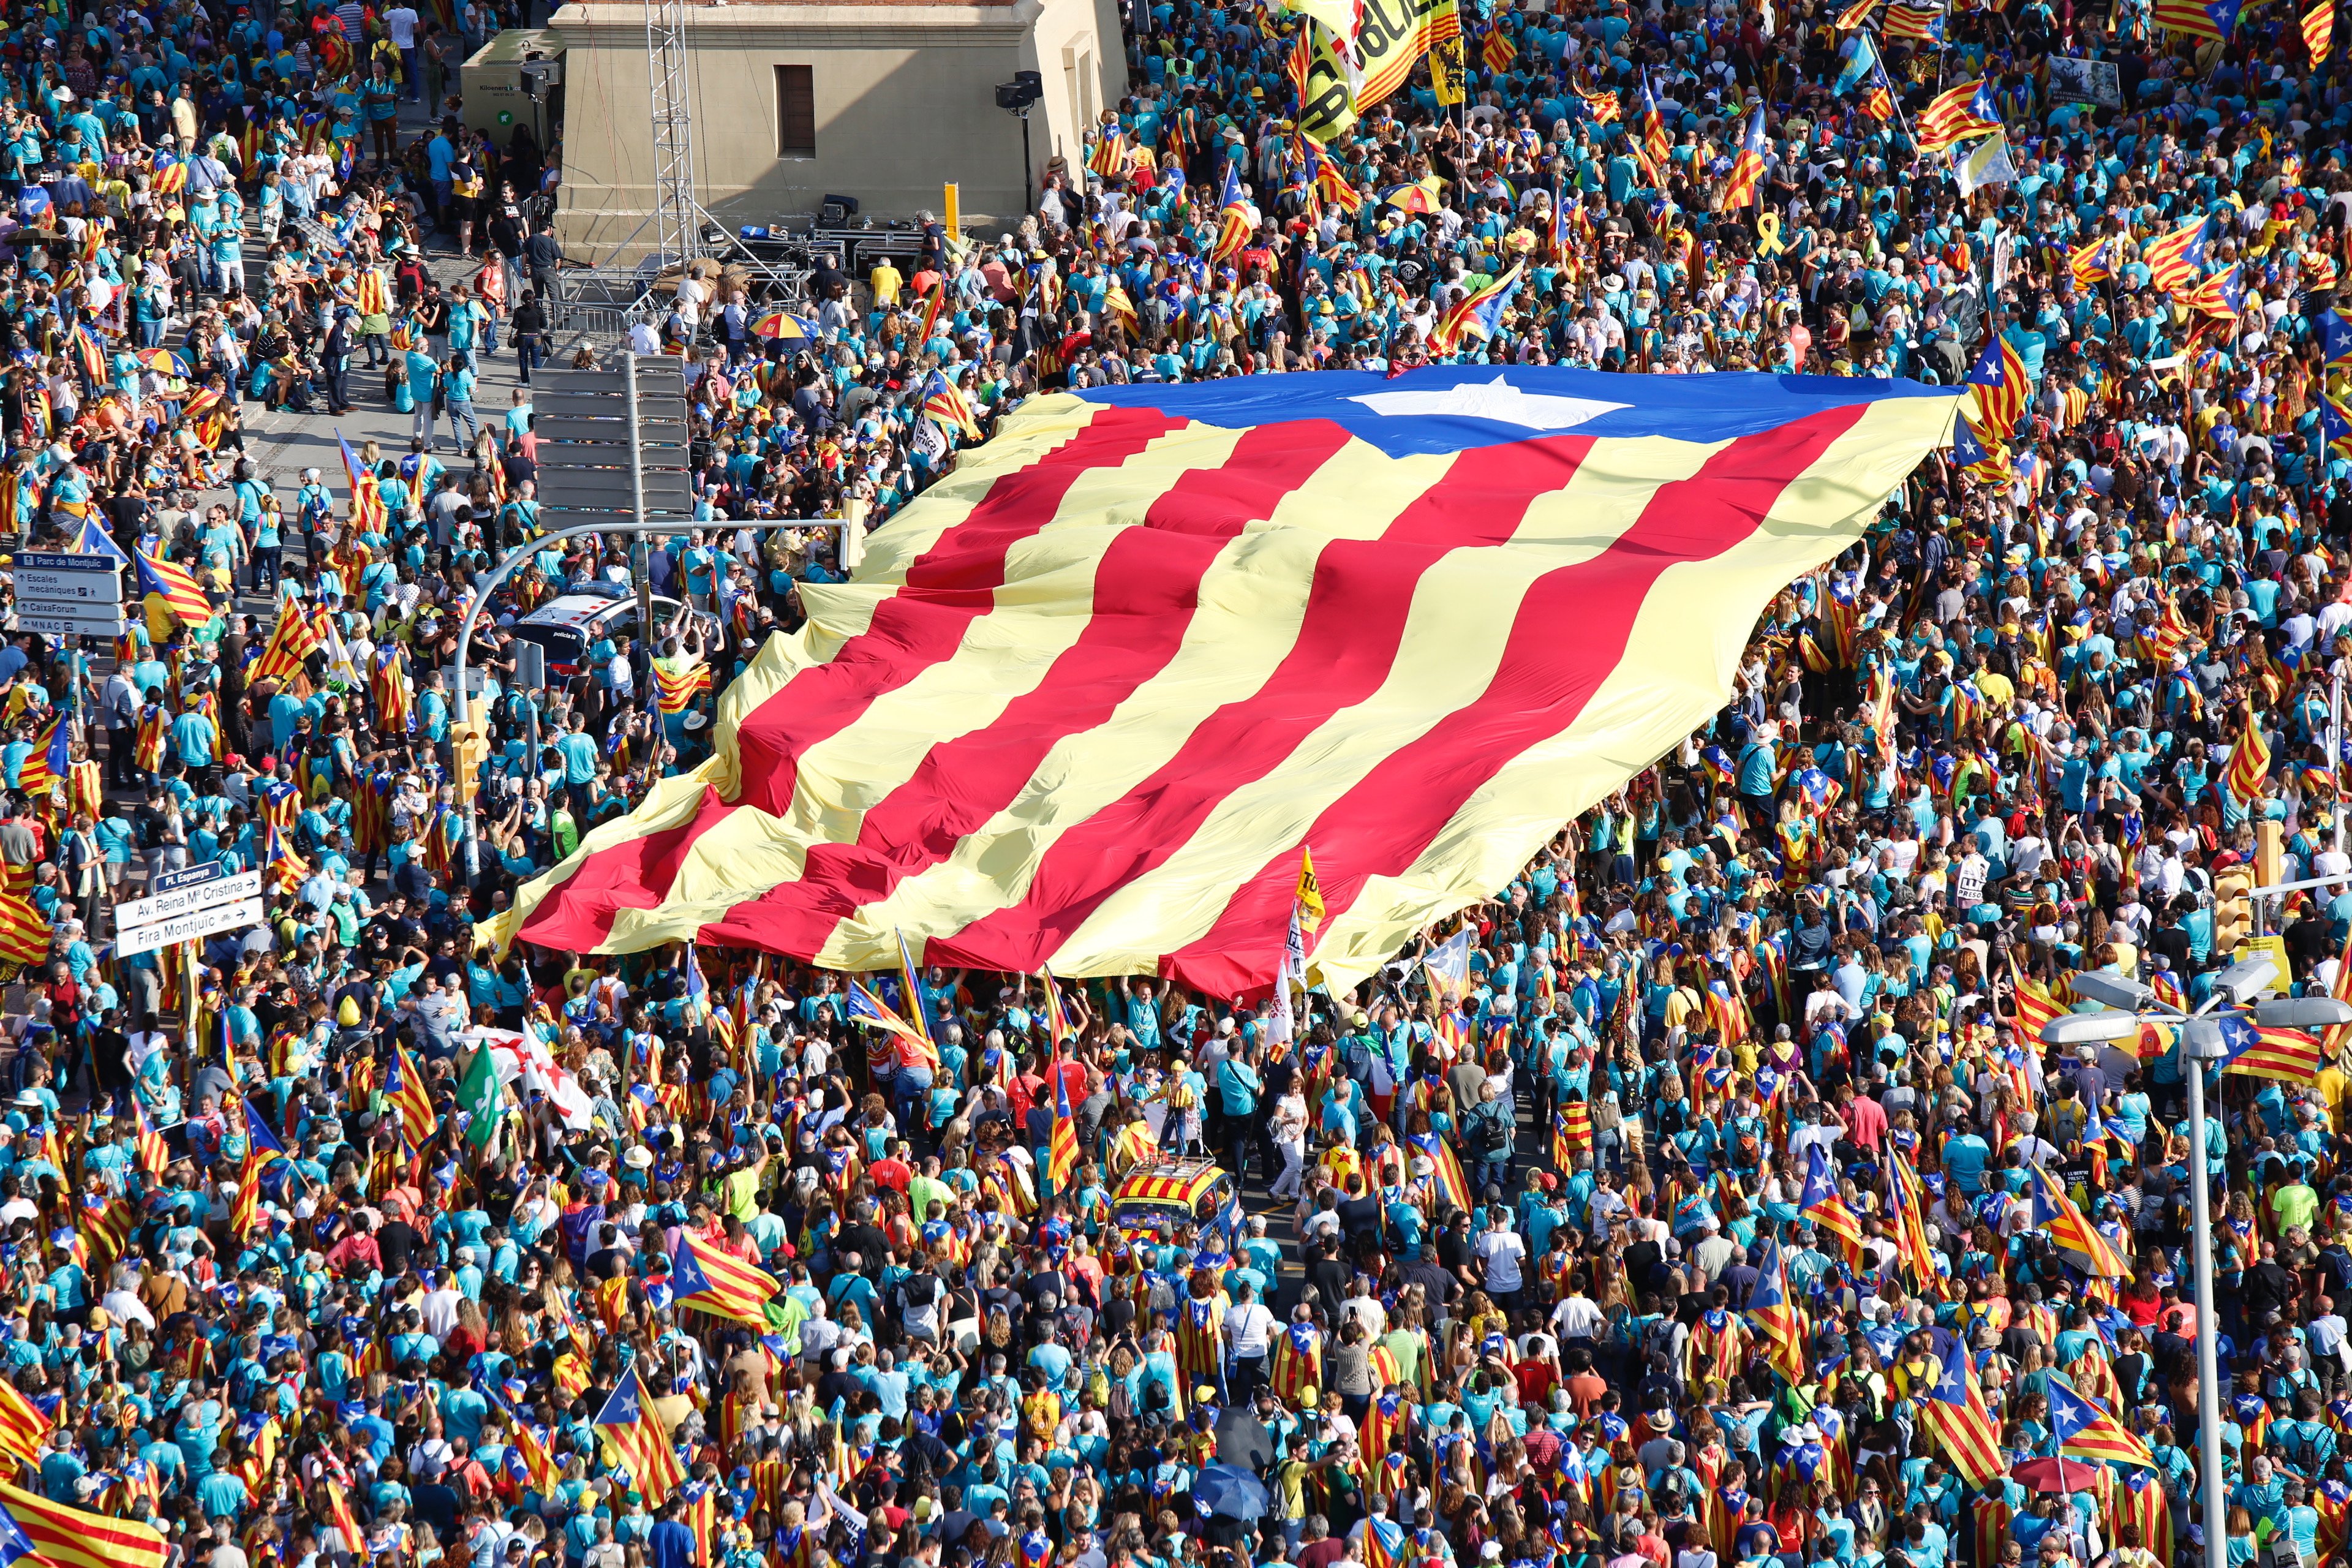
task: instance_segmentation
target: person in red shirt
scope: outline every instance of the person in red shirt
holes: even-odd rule
[[[353,1229],[335,1244],[327,1254],[326,1262],[331,1271],[350,1276],[362,1276],[382,1270],[382,1262],[371,1221],[363,1213],[352,1215]]]
[[[911,1147],[905,1140],[895,1140],[883,1157],[868,1167],[867,1173],[876,1185],[896,1191],[902,1194],[908,1193],[914,1172],[907,1158]]]
[[[1580,1421],[1591,1417],[1608,1391],[1608,1384],[1595,1370],[1590,1352],[1580,1349],[1571,1352],[1570,1371],[1564,1384],[1573,1411]]]
[[[1876,1154],[1881,1147],[1887,1130],[1887,1120],[1885,1110],[1876,1100],[1853,1095],[1851,1088],[1842,1087],[1838,1091],[1850,1140],[1857,1146]]]
[[[1546,1406],[1550,1390],[1561,1381],[1560,1370],[1550,1349],[1543,1348],[1537,1353],[1521,1360],[1513,1371],[1519,1388],[1522,1405],[1539,1408]]]

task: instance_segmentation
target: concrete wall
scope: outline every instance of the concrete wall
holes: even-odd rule
[[[690,5],[687,9],[698,195],[721,223],[762,223],[813,211],[829,192],[858,197],[862,216],[903,217],[940,206],[943,182],[959,182],[966,227],[1011,222],[1024,210],[1021,121],[995,106],[993,89],[1021,68],[1040,71],[1045,94],[1028,121],[1035,172],[1057,152],[1075,159],[1082,128],[1126,90],[1115,0],[1023,0],[982,5],[887,0],[875,4]],[[635,228],[651,202],[650,90],[642,6],[586,0],[563,5],[549,23],[566,43],[564,166],[559,229],[572,255],[601,261]],[[811,66],[817,123],[815,158],[779,156],[777,66]],[[650,224],[636,248],[650,248]]]

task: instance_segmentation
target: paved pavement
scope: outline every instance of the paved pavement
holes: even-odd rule
[[[339,432],[357,450],[363,439],[375,438],[387,455],[405,454],[412,431],[412,416],[397,413],[383,395],[382,373],[363,370],[364,356],[355,356],[349,380],[352,408],[342,416],[268,412],[258,403],[244,403],[246,454],[291,511],[291,500],[303,468],[318,467],[340,510],[348,504],[349,488],[341,469],[337,437]],[[517,360],[502,326],[496,355],[480,355],[475,407],[485,423],[501,419],[520,382]],[[471,278],[480,263],[462,261],[449,240],[427,237],[425,258],[428,271],[445,287]],[[449,420],[438,421],[436,448],[446,461],[464,442],[462,429],[453,436]],[[420,132],[427,123],[419,106],[403,105],[401,135],[404,143]],[[248,258],[258,258],[267,248],[257,243],[248,247]],[[266,608],[260,601],[240,601],[240,609]],[[225,498],[225,489],[205,493],[205,502]]]
[[[363,358],[355,355],[350,376],[351,411],[340,416],[266,411],[262,405],[247,402],[243,429],[247,458],[289,503],[302,468],[319,467],[340,508],[348,502],[348,485],[341,473],[338,433],[356,450],[364,439],[375,438],[388,456],[405,453],[412,432],[413,416],[397,412],[384,395],[382,372],[365,370]],[[501,419],[520,382],[518,361],[502,330],[498,353],[479,355],[475,406],[484,423]],[[452,250],[428,256],[428,268],[445,286],[471,275],[475,265],[460,261]],[[445,418],[437,422],[435,446],[446,460],[465,445],[464,432]]]

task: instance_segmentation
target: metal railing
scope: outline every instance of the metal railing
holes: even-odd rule
[[[636,317],[631,310],[606,305],[566,303],[553,327],[551,337],[557,341],[556,352],[550,357],[559,366],[582,346],[593,348],[625,343]]]

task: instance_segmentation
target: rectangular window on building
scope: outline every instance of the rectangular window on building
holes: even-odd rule
[[[816,132],[812,66],[784,65],[775,67],[779,132],[779,156],[784,158],[814,158],[816,154]]]

